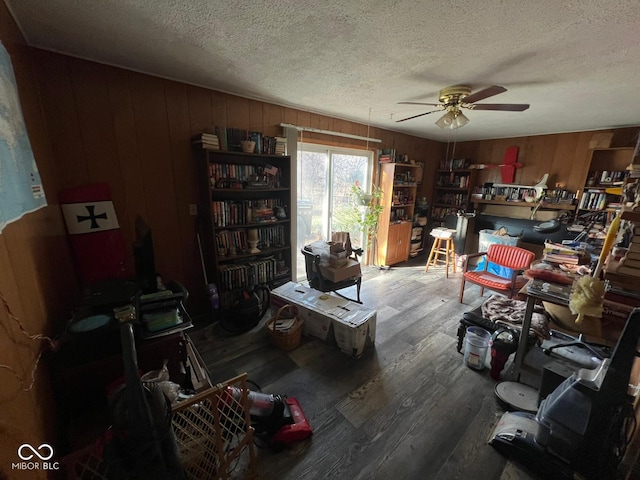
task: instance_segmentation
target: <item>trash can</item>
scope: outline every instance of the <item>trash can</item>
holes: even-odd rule
[[[476,370],[483,370],[485,366],[488,351],[491,337],[491,333],[483,328],[474,326],[470,326],[466,328],[464,355],[464,363],[469,367]]]

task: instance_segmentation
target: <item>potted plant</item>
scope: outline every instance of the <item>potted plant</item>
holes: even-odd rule
[[[354,206],[358,209],[359,214],[355,220],[355,226],[359,232],[363,233],[366,237],[366,242],[367,248],[371,246],[374,239],[377,233],[379,225],[379,218],[383,208],[380,202],[383,195],[383,191],[379,186],[373,185],[371,192],[364,191],[358,181],[351,186],[351,195]]]

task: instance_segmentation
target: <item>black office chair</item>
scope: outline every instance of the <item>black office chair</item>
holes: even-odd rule
[[[320,268],[321,259],[320,255],[314,254],[310,246],[306,246],[300,250],[305,259],[306,276],[310,287],[323,292],[333,292],[337,295],[348,300],[361,304],[360,293],[362,278],[360,275],[348,278],[342,281],[334,282],[323,276],[321,266]],[[350,298],[337,291],[356,285],[357,299]],[[362,249],[353,249],[350,258],[357,260],[363,253]]]

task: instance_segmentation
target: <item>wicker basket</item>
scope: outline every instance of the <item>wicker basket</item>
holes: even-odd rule
[[[272,343],[283,350],[291,350],[297,347],[300,343],[302,332],[302,321],[299,317],[295,316],[291,305],[285,304],[276,312],[275,316],[268,321],[265,326],[271,338]],[[288,318],[294,318],[294,325],[286,332],[281,332],[276,329],[277,322],[281,319],[283,313],[287,308],[291,317],[285,317]]]

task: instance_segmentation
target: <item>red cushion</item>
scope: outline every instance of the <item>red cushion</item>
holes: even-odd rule
[[[463,273],[466,280],[494,290],[511,290],[511,279],[502,277],[489,272],[481,271],[470,271]],[[523,286],[527,281],[519,277],[516,281],[516,288]]]

